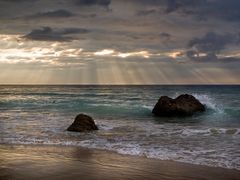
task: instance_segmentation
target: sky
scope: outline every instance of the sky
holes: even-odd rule
[[[240,84],[240,0],[235,0],[0,0],[0,84]]]

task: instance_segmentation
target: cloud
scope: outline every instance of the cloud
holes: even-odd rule
[[[111,3],[111,0],[75,0],[75,4],[81,6],[88,6],[97,5],[104,6],[108,7]]]
[[[97,14],[93,13],[89,14],[80,14],[79,17],[84,18],[93,18],[97,17]]]
[[[240,42],[240,35],[238,34],[229,34],[231,33],[225,34],[217,34],[213,32],[209,32],[204,36],[200,38],[195,38],[189,41],[188,46],[189,50],[187,52],[186,50],[186,55],[189,59],[197,61],[206,61],[204,62],[219,60],[225,60],[223,61],[230,60],[235,60],[239,58],[235,58],[223,57],[219,58],[217,55],[228,46],[231,45],[238,45]]]
[[[138,0],[134,1],[143,5],[143,9],[138,11],[137,10],[137,15],[141,16],[145,16],[153,14],[168,14],[177,11],[177,12],[181,12],[181,14],[195,14],[192,12],[194,9],[195,8],[200,7],[206,3],[206,0],[141,0],[137,1]]]
[[[151,15],[157,13],[157,10],[153,9],[149,9],[151,10],[141,10],[137,11],[136,15],[139,16],[144,16]]]
[[[0,0],[0,3],[2,1],[3,2],[16,3],[28,2],[32,2],[37,1],[39,0]]]
[[[166,12],[171,12],[175,11],[180,8],[187,7],[195,7],[207,2],[207,0],[135,0],[135,2],[142,4],[145,6],[160,6],[164,7]]]
[[[204,0],[169,0],[167,1],[167,5],[166,12],[169,13],[170,13],[179,9],[190,8],[200,7],[206,3],[208,1]]]
[[[239,22],[240,16],[240,10],[239,12],[240,6],[240,1],[238,0],[186,0],[171,0],[172,3],[169,3],[167,8],[169,13],[170,12],[177,11],[177,10],[181,13],[185,15],[189,15],[202,20],[207,20],[212,18],[221,20],[230,21],[235,21]]]
[[[160,37],[165,39],[169,39],[168,40],[172,37],[171,36],[169,33],[163,32],[161,34],[160,32]]]
[[[176,10],[177,8],[178,10],[179,4],[177,4],[176,0],[169,0],[167,6],[166,12],[169,13]]]
[[[181,15],[194,17],[195,19],[202,20],[206,20],[214,18],[215,19],[236,22],[234,21],[239,22],[240,18],[240,1],[238,0],[135,0],[136,3],[139,3],[143,5],[145,9],[141,10],[139,14],[144,15],[144,14],[148,15],[148,11],[151,15],[151,11],[147,10],[151,7],[158,8],[159,13],[166,14],[173,13],[175,12]]]
[[[208,6],[209,7],[206,7],[205,11],[207,14],[205,15],[211,15],[219,19],[224,19],[228,21],[235,21],[239,22],[240,18],[240,10],[239,12],[240,6],[240,1],[238,0],[220,0],[216,1],[209,1]]]
[[[237,36],[233,34],[217,34],[213,32],[210,32],[201,38],[195,38],[191,40],[188,44],[189,47],[193,47],[198,50],[196,51],[203,52],[218,52],[223,49],[226,45],[239,42],[239,38],[238,34]]]
[[[58,33],[65,34],[85,34],[90,32],[90,30],[82,28],[66,28],[58,31],[60,32]]]
[[[38,13],[34,15],[30,16],[30,18],[65,18],[74,16],[74,14],[68,11],[63,9],[59,9],[59,10],[44,12]]]
[[[85,34],[90,32],[89,30],[81,28],[71,28],[59,29],[53,30],[52,28],[48,27],[44,27],[41,29],[35,29],[33,30],[28,34],[23,37],[24,38],[31,40],[46,41],[70,41],[75,39],[71,36],[67,36],[65,35],[80,34]]]

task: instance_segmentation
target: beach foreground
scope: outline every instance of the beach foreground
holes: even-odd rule
[[[110,180],[119,179],[176,179],[180,180],[195,179],[208,179],[229,180],[240,179],[240,171],[221,168],[217,168],[169,161],[165,161],[135,156],[122,155],[109,151],[87,149],[78,147],[56,146],[28,145],[6,145],[2,144],[0,147],[0,178],[5,180],[10,179],[112,179]]]

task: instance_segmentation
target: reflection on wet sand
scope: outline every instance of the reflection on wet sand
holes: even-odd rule
[[[58,146],[46,146],[12,145],[0,145],[0,179],[77,179],[81,178],[88,179],[219,179],[217,180],[226,179],[238,179],[240,176],[240,171],[202,166],[193,165],[182,163],[180,163],[150,159],[134,156],[126,156],[107,151],[91,150],[82,148]]]

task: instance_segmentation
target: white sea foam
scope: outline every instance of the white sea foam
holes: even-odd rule
[[[212,97],[206,94],[193,94],[193,96],[194,96],[203,104],[207,106],[207,108],[211,109],[217,112],[218,113],[223,114],[224,112],[223,106],[222,108],[221,105],[216,102],[215,101]]]
[[[181,133],[181,135],[189,136],[196,135],[203,135],[205,136],[217,134],[230,135],[239,135],[240,133],[240,128],[206,128],[202,129],[184,128]]]
[[[143,105],[142,107],[146,109],[151,110],[153,109],[153,106],[147,105]]]
[[[106,107],[111,107],[113,105],[109,103],[100,103],[98,104],[92,103],[88,105],[91,105],[89,106],[101,107],[105,106]]]
[[[23,135],[18,137],[4,137],[1,139],[1,143],[23,144],[37,144],[52,145],[75,146],[79,146],[88,148],[92,148],[110,150],[123,154],[142,156],[164,160],[171,160],[189,163],[220,167],[240,170],[240,160],[236,153],[237,147],[232,147],[231,144],[235,141],[240,138],[239,136],[240,128],[212,128],[180,126],[171,125],[156,124],[140,122],[136,125],[134,121],[130,121],[127,126],[122,126],[121,123],[114,123],[109,120],[103,120],[98,122],[110,123],[106,129],[106,125],[100,125],[100,131],[96,133],[87,133],[81,134],[69,132],[62,132],[55,138],[50,136],[48,137],[26,136]],[[223,136],[227,136],[230,142],[224,140]],[[231,138],[236,135],[235,140]],[[209,143],[214,140],[214,144]],[[225,148],[220,148],[222,146]]]

